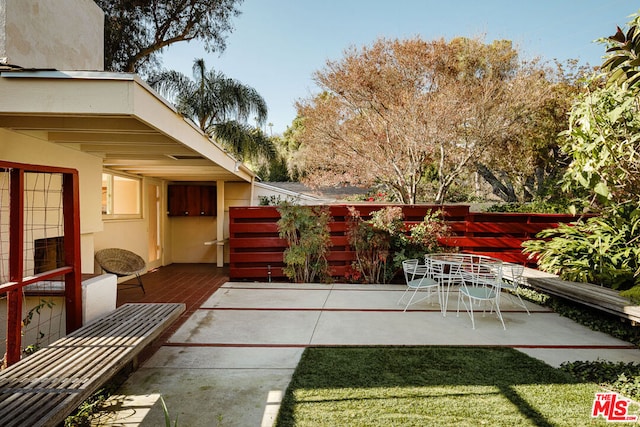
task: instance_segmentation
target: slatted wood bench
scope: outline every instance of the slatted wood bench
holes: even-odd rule
[[[154,340],[185,311],[185,305],[177,303],[157,303],[149,304],[127,304],[73,332],[0,372],[0,426],[57,426],[87,399],[123,368],[135,360],[142,350]]]
[[[640,324],[640,306],[632,304],[629,299],[620,296],[618,291],[597,285],[588,283],[579,283],[562,280],[558,276],[529,268],[525,268],[523,276],[526,279],[525,284],[532,288],[554,296],[567,299],[629,320],[634,325]]]

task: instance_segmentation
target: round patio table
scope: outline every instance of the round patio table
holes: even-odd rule
[[[467,280],[472,279],[471,275],[479,272],[472,267],[480,263],[494,264],[498,269],[501,265],[502,261],[496,258],[477,254],[463,253],[433,253],[431,254],[425,254],[425,259],[432,263],[439,263],[443,266],[436,270],[441,272],[434,278],[440,282],[443,295],[443,316],[446,316],[446,309],[448,305],[449,294],[452,285],[461,284]]]

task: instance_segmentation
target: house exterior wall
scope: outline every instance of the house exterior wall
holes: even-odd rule
[[[216,245],[207,246],[203,243],[216,239],[216,217],[171,217],[171,261],[177,263],[216,263]]]
[[[129,250],[139,255],[147,261],[148,255],[148,250],[147,227],[148,222],[146,218],[131,220],[114,220],[104,221],[104,226],[103,231],[99,232],[94,235],[94,241],[95,251],[106,248],[121,248]],[[100,267],[95,264],[95,273],[100,273]]]
[[[301,205],[309,205],[330,204],[333,200],[326,200],[297,193],[262,183],[256,183],[252,202],[252,206],[260,206],[264,201],[268,201],[271,205],[281,202],[289,202]]]
[[[100,269],[94,262],[94,252],[100,249],[110,247],[120,247],[128,249],[147,259],[149,251],[148,238],[147,198],[142,196],[144,217],[137,219],[103,221],[101,211],[102,159],[79,151],[45,141],[43,135],[27,135],[0,128],[0,159],[8,161],[28,164],[54,166],[73,168],[79,170],[80,192],[81,251],[83,273],[99,273]],[[228,238],[229,206],[249,206],[251,199],[251,183],[227,182],[225,186],[224,212],[218,217],[168,217],[163,209],[165,232],[160,238],[163,243],[163,265],[174,263],[216,263],[218,249],[216,245],[206,246],[205,242],[215,240],[218,219],[224,221],[225,238]],[[163,200],[166,205],[167,181],[161,181],[164,195]],[[224,259],[227,264],[229,260],[228,242],[224,247]],[[146,186],[143,179],[143,191]]]
[[[205,242],[216,240],[217,221],[224,221],[224,238],[228,240],[229,206],[246,206],[250,204],[251,196],[251,183],[226,182],[224,192],[225,198],[223,214],[218,213],[218,217],[168,217],[167,232],[169,239],[165,253],[165,257],[175,263],[215,263],[217,258],[217,245],[205,245]],[[224,246],[224,262],[229,263],[229,246],[227,241]]]
[[[104,13],[92,0],[0,0],[0,63],[18,66],[24,68],[32,68],[66,70],[85,70],[102,71],[104,67]]]
[[[251,187],[250,183],[236,182],[227,182],[225,185],[225,212],[226,222],[228,226],[228,213],[230,206],[246,206],[250,205],[251,197]],[[228,231],[228,227],[224,228]],[[228,234],[224,237],[227,238]]]
[[[102,159],[74,150],[52,144],[37,137],[21,134],[0,128],[0,159],[8,161],[29,164],[73,168],[78,170],[80,191],[80,201],[82,273],[93,273],[93,233],[97,232],[102,230],[101,207],[101,185]]]

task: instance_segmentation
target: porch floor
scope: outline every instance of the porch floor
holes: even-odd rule
[[[142,276],[145,292],[143,293],[135,278],[125,282],[118,286],[117,299],[116,303],[118,307],[126,303],[148,303],[171,302],[186,303],[186,309],[179,319],[169,328],[162,335],[156,342],[141,355],[141,361],[145,360],[161,347],[196,310],[219,288],[225,283],[229,281],[228,267],[219,268],[214,264],[204,264],[185,263],[170,265],[151,270]]]

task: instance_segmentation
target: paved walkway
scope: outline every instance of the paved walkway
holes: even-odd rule
[[[562,361],[605,359],[615,361],[640,361],[640,351],[627,343],[587,329],[544,308],[528,303],[531,316],[504,297],[501,304],[507,330],[503,330],[495,315],[477,316],[475,331],[465,311],[456,317],[457,292],[452,293],[446,318],[442,316],[438,306],[423,300],[404,313],[397,302],[404,289],[402,285],[314,285],[243,283],[228,282],[223,285],[182,324],[162,347],[127,380],[113,400],[120,411],[108,421],[103,419],[100,425],[137,426],[164,426],[164,418],[159,399],[161,394],[173,419],[177,416],[179,426],[272,426],[278,405],[304,348],[308,346],[359,345],[484,345],[513,347],[557,367]]]

